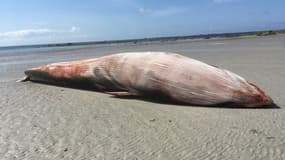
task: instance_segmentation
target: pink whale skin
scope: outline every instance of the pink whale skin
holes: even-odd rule
[[[210,106],[216,106],[223,105],[233,107],[259,107],[272,105],[273,101],[257,86],[238,75],[227,70],[216,67],[191,58],[174,53],[156,52],[132,52],[128,53],[121,53],[92,59],[76,61],[56,63],[41,66],[25,70],[26,80],[36,81],[53,84],[64,84],[69,83],[80,84],[84,84],[91,88],[120,97],[127,96],[153,96],[160,95],[168,98],[176,102],[195,105]]]

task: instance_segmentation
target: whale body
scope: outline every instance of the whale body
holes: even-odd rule
[[[274,103],[268,95],[253,83],[246,80],[242,77],[225,69],[219,68],[179,54],[162,52],[131,52],[129,53],[120,53],[92,59],[67,62],[54,63],[28,69],[25,72],[27,80],[52,84],[84,84],[91,88],[119,97],[130,96],[163,96],[175,102],[194,105],[211,106],[218,106],[220,105],[234,107],[258,107],[270,105]]]

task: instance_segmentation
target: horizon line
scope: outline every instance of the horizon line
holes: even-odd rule
[[[132,39],[119,39],[109,40],[93,41],[73,42],[65,42],[55,43],[35,44],[18,45],[0,46],[0,49],[8,49],[23,48],[27,48],[40,47],[38,48],[45,47],[55,47],[74,46],[98,44],[106,44],[121,43],[125,43],[134,42],[135,44],[141,42],[150,42],[163,40],[167,41],[167,40],[171,41],[179,40],[194,39],[205,38],[203,39],[218,38],[230,38],[237,37],[254,35],[259,36],[275,35],[276,34],[285,33],[285,29],[280,29],[272,30],[268,29],[270,30],[258,30],[254,31],[236,32],[213,33],[202,34],[184,35],[169,36],[153,37],[138,38]]]

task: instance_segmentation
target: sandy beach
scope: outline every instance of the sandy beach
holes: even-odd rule
[[[134,160],[140,159],[145,160],[162,159],[160,160],[187,159],[265,159],[280,160],[285,159],[285,41],[285,35],[275,35],[275,36],[204,40],[195,42],[190,41],[168,42],[143,44],[95,45],[47,50],[43,51],[0,53],[0,159],[52,160],[57,159],[90,159],[107,160],[111,159]],[[278,107],[256,109],[183,106],[136,99],[122,99],[98,92],[53,86],[30,82],[16,83],[16,80],[24,76],[23,72],[26,68],[54,62],[92,58],[120,52],[129,52],[132,51],[162,51],[179,53],[234,72],[257,84],[272,98]]]

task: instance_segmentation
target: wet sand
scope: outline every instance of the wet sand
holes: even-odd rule
[[[31,52],[0,54],[0,159],[100,159],[200,159],[285,159],[285,35],[232,39],[224,40],[208,40],[197,42],[168,42],[151,44],[97,46],[91,46],[53,51]],[[279,108],[246,109],[220,108],[189,106],[182,106],[135,99],[120,99],[98,92],[53,86],[29,82],[21,83],[14,82],[19,78],[24,77],[23,72],[26,68],[53,62],[90,58],[115,53],[129,51],[165,51],[176,52],[232,71],[255,83],[271,96]]]

